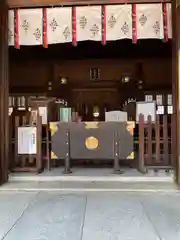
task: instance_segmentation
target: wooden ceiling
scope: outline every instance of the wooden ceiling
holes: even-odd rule
[[[148,39],[144,40],[139,40],[136,44],[132,44],[132,40],[122,40],[109,42],[104,46],[99,42],[89,42],[87,41],[83,42],[79,42],[75,48],[71,43],[63,44],[59,44],[51,45],[46,49],[41,46],[31,46],[33,47],[28,46],[22,47],[19,49],[12,48],[14,47],[9,48],[9,57],[12,62],[26,62],[29,60],[46,60],[50,61],[69,60],[99,59],[120,59],[125,60],[123,59],[152,58],[171,58],[172,52],[172,40],[165,43],[160,40],[151,40]]]
[[[108,4],[112,4],[137,3],[151,3],[166,2],[170,2],[170,0],[128,0],[7,0],[8,4],[10,8],[24,8],[33,7],[54,6],[69,6],[88,5],[95,5]]]

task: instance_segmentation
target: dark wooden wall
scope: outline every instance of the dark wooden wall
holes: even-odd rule
[[[99,106],[107,106],[111,109],[115,109],[123,105],[130,95],[139,100],[144,100],[143,92],[153,92],[160,93],[164,92],[171,93],[172,82],[171,59],[159,59],[131,59],[127,60],[109,59],[101,59],[54,61],[42,61],[44,60],[21,62],[11,62],[10,67],[10,91],[13,96],[13,93],[22,95],[25,93],[29,95],[47,95],[55,97],[65,98],[71,106],[77,109],[82,109],[83,104],[90,106],[98,105]],[[140,94],[136,87],[135,94],[134,92],[134,86],[136,83],[139,76],[137,74],[137,65],[140,61],[142,64],[144,87]],[[100,68],[100,80],[94,81],[90,81],[90,68]],[[129,86],[124,89],[121,83],[121,79],[124,74],[132,76]],[[60,82],[61,77],[64,77],[68,79],[68,86],[64,89]],[[49,82],[51,82],[51,90],[49,91]]]
[[[171,41],[165,43],[153,40],[141,41],[133,45],[131,41],[126,40],[124,41],[117,41],[111,42],[104,46],[98,42],[86,42],[78,43],[77,47],[72,46],[72,44],[63,44],[51,45],[45,50],[42,46],[36,47],[21,47],[20,51],[10,47],[9,51],[10,65],[10,92],[20,94],[26,93],[33,94],[46,94],[55,97],[65,98],[71,106],[75,106],[83,103],[104,105],[109,104],[114,108],[124,103],[130,96],[139,100],[144,100],[143,92],[139,92],[136,85],[138,80],[144,80],[143,91],[165,91],[171,92],[172,75],[171,52],[172,50]],[[97,68],[100,70],[100,79],[97,81],[90,81],[90,69]],[[129,75],[131,79],[130,83],[124,87],[121,83],[122,76]],[[61,76],[68,79],[68,86],[61,86],[60,81]],[[48,85],[49,81],[51,85]]]
[[[69,61],[66,61],[55,65],[55,71],[54,78],[58,80],[58,76],[64,76],[69,78],[69,80],[77,83],[79,82],[83,85],[84,81],[89,81],[89,72],[90,68],[100,68],[100,81],[120,81],[122,76],[125,74],[128,74],[135,77],[136,73],[137,63],[141,61],[143,68],[144,78],[147,88],[155,88],[160,86],[162,88],[166,86],[171,85],[171,59],[137,59],[121,60],[113,59],[103,60],[99,60],[94,59],[94,60]]]
[[[10,87],[12,92],[16,87],[16,91],[19,91],[18,88],[23,91],[27,91],[27,88],[34,87],[38,89],[43,92],[47,90],[47,86],[48,81],[53,81],[57,86],[60,82],[60,77],[67,77],[69,82],[78,87],[81,85],[83,87],[87,83],[91,84],[89,72],[91,68],[100,68],[100,81],[102,85],[107,81],[115,81],[120,81],[123,74],[129,74],[135,77],[136,73],[137,62],[141,62],[142,64],[145,84],[145,89],[149,90],[153,89],[154,90],[162,89],[171,88],[172,74],[171,67],[171,59],[154,58],[156,59],[130,59],[124,60],[112,59],[96,60],[98,59],[84,60],[58,61],[37,60],[33,60],[24,62],[10,62]]]

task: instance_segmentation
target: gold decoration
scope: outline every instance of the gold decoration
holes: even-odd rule
[[[56,133],[58,129],[57,124],[59,123],[54,122],[50,122],[50,126],[51,136],[52,136]]]
[[[133,122],[127,122],[127,127],[126,128],[129,133],[133,136],[134,134],[135,123]]]
[[[99,122],[85,122],[85,128],[88,129],[94,129],[98,128]]]
[[[92,136],[87,138],[86,139],[85,144],[87,149],[92,150],[97,148],[99,144],[99,143],[98,139]]]
[[[134,159],[134,152],[133,152],[126,158],[129,159]]]
[[[54,152],[51,151],[51,159],[57,159],[57,157],[54,153]]]

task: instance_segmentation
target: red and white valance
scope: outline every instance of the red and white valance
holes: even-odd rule
[[[125,4],[127,5],[112,5],[106,6],[106,20],[105,18],[106,24],[105,23],[106,32],[106,36],[105,36],[107,41],[112,41],[122,39],[132,39],[132,7],[133,6]]]
[[[163,17],[162,4],[137,4],[136,7],[136,17],[137,35],[137,39],[163,39],[164,37],[164,32]]]
[[[113,5],[99,6],[73,7],[65,7],[47,8],[11,10],[9,12],[9,46],[15,45],[16,49],[21,45],[27,46],[30,45],[44,45],[45,48],[50,44],[54,44],[70,42],[74,44],[80,41],[85,41],[89,40],[94,41],[102,41],[104,45],[108,41],[114,41],[122,39],[131,39],[135,43],[139,39],[162,39],[166,41],[170,38],[172,38],[172,30],[171,3],[164,3],[162,4],[133,4]]]
[[[18,35],[19,41],[19,45],[41,45],[43,42],[43,13],[42,9],[22,9],[18,11],[18,29],[19,37]]]
[[[61,43],[72,42],[72,9],[71,7],[63,8],[65,7],[62,7],[58,8],[48,8],[47,11],[47,34],[48,44],[54,44]]]
[[[90,7],[76,7],[75,19],[74,19],[76,22],[76,40],[79,41],[84,41],[88,40],[97,41],[101,41],[102,39],[102,10],[101,6],[94,6]]]
[[[14,23],[14,19],[15,15],[14,17],[14,12],[13,10],[9,10],[9,14],[8,25],[9,23],[8,30],[8,42],[9,46],[14,46],[14,27],[15,29]]]

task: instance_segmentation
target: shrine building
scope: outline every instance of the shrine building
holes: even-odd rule
[[[176,183],[180,184],[180,85],[180,54],[179,50],[180,40],[180,1],[159,0],[115,0],[111,1],[93,0],[0,0],[0,7],[0,174],[0,184],[7,182],[10,172],[34,172],[38,173],[60,167],[64,167],[67,174],[72,171],[72,165],[91,166],[98,164],[102,166],[107,165],[113,168],[116,173],[120,171],[123,166],[136,168],[141,172],[148,171],[149,167],[157,171],[161,169],[167,172],[173,169]]]

